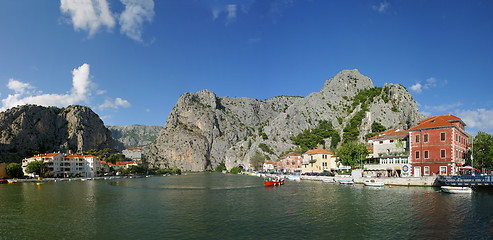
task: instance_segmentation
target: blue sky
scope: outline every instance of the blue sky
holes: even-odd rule
[[[140,0],[86,0],[70,1],[0,0],[0,98],[2,111],[16,105],[28,103],[63,107],[73,103],[89,106],[102,118],[106,125],[122,125],[139,124],[163,126],[169,113],[182,93],[208,89],[220,96],[231,96],[264,99],[280,95],[304,96],[321,89],[325,81],[345,69],[356,69],[373,80],[375,86],[382,86],[386,83],[400,83],[413,94],[421,112],[428,115],[453,114],[462,118],[467,124],[467,131],[474,134],[479,130],[493,133],[493,106],[491,72],[493,66],[493,1],[384,1],[376,0],[354,1],[304,0],[202,0]]]

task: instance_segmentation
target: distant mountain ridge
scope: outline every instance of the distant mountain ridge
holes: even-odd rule
[[[115,145],[117,149],[122,150],[126,148],[139,147],[144,147],[149,145],[155,141],[159,133],[163,127],[159,126],[135,125],[130,125],[126,126],[106,126],[112,133],[112,135],[116,142]]]
[[[317,126],[320,121],[328,120],[341,137],[361,141],[370,132],[372,122],[378,122],[388,128],[396,128],[407,129],[423,118],[411,94],[401,84],[388,84],[380,88],[375,88],[370,78],[364,76],[355,69],[342,71],[334,77],[326,81],[320,91],[312,93],[305,97],[296,97],[282,96],[261,100],[242,97],[219,97],[209,90],[182,94],[175,105],[157,139],[150,147],[146,157],[154,166],[169,167],[178,167],[184,170],[199,170],[212,169],[223,162],[228,169],[239,166],[246,168],[250,167],[249,159],[258,151],[262,153],[268,158],[275,160],[285,151],[293,150],[296,146],[291,142],[290,137]],[[325,142],[330,143],[332,139],[328,138]]]

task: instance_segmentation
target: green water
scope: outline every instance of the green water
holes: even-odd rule
[[[349,186],[308,181],[296,182],[287,181],[284,186],[264,188],[261,178],[240,175],[210,174],[205,173],[177,176],[87,181],[81,182],[51,182],[38,186],[34,183],[0,184],[0,239],[215,239],[423,239],[476,239],[493,237],[493,194],[489,192],[476,192],[471,195],[453,195],[437,192],[432,188],[420,188],[396,187],[380,189],[365,188],[361,185]]]

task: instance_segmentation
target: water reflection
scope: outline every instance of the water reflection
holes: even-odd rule
[[[29,183],[0,186],[1,219],[0,232],[3,238],[11,239],[28,238],[137,239],[148,238],[210,238],[227,239],[250,238],[286,238],[291,239],[324,238],[336,239],[423,238],[487,238],[492,232],[493,193],[475,193],[471,195],[453,195],[436,192],[431,188],[387,187],[377,189],[365,187],[361,185],[349,186],[306,181],[298,182],[287,181],[283,186],[265,188],[261,178],[221,174],[190,174],[181,176],[75,182],[47,183],[39,187]]]

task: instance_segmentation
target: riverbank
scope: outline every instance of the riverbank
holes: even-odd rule
[[[334,179],[337,181],[341,179],[347,180],[352,178],[356,184],[363,184],[364,181],[368,179],[375,179],[382,182],[386,185],[401,186],[434,186],[435,181],[437,177],[430,176],[432,177],[408,177],[404,178],[398,177],[384,177],[376,178],[364,177],[357,179],[349,175],[341,175],[332,177],[322,176],[300,176],[301,180],[320,181],[324,179]]]

